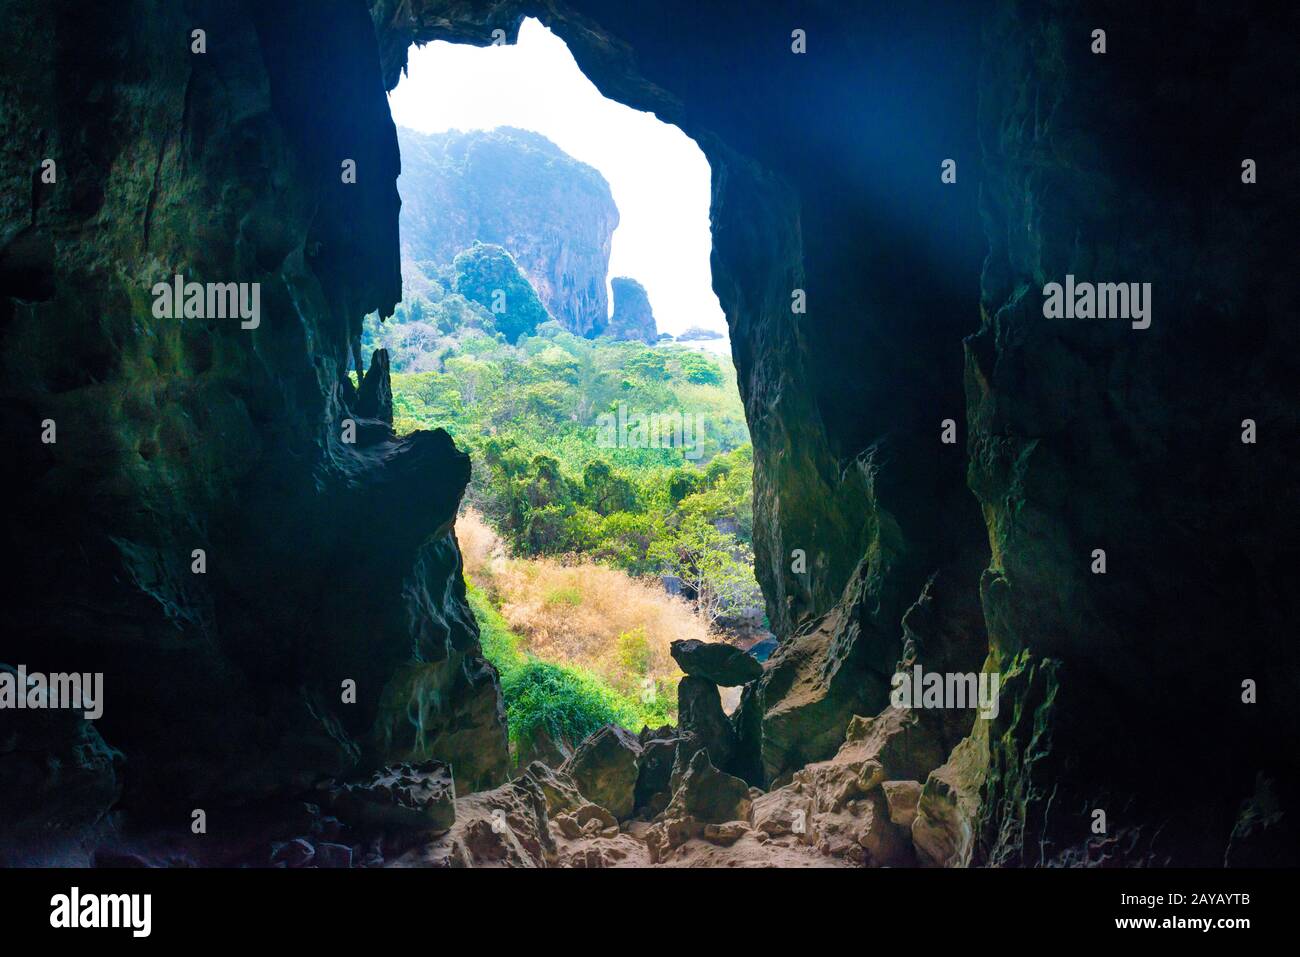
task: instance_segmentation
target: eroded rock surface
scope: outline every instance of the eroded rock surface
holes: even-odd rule
[[[638,760],[642,751],[641,744],[635,736],[621,728],[610,725],[598,731],[583,741],[563,767],[564,772],[570,776],[583,794],[609,810],[620,820],[631,816],[634,809],[634,796],[638,778]]]

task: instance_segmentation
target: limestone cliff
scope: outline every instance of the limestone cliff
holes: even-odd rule
[[[403,171],[397,185],[402,197],[401,244],[404,271],[419,270],[422,262],[443,265],[476,241],[502,246],[510,253],[532,283],[548,312],[570,331],[589,337],[601,333],[609,317],[606,284],[612,234],[619,221],[608,185],[598,171],[573,159],[540,134],[512,128],[492,130],[423,135],[406,129],[397,131]]]
[[[614,298],[614,306],[608,327],[604,333],[612,338],[642,341],[653,345],[658,339],[658,332],[653,312],[645,289],[638,281],[627,277],[614,277],[610,282]]]

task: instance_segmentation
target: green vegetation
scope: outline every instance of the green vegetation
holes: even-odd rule
[[[483,326],[494,318],[484,310],[471,327],[438,339],[433,369],[392,374],[397,431],[442,427],[473,455],[475,468],[466,502],[481,512],[517,556],[585,556],[636,575],[667,574],[679,576],[710,622],[755,613],[761,602],[752,572],[752,452],[731,366],[686,348],[577,337],[546,321],[512,345]],[[457,296],[421,308],[424,321],[445,322],[445,311],[464,308]],[[399,350],[389,358],[398,370],[415,364],[407,338],[398,333],[389,340]]]
[[[468,600],[480,628],[480,639],[484,656],[496,666],[500,674],[512,752],[516,753],[523,742],[530,741],[538,728],[543,728],[555,739],[576,743],[607,723],[633,729],[669,723],[675,717],[662,704],[672,699],[666,695],[655,695],[656,704],[646,704],[609,686],[598,675],[584,668],[546,662],[521,650],[523,638],[511,630],[484,591],[467,581]]]
[[[459,526],[471,606],[479,625],[484,655],[499,669],[513,754],[531,746],[539,730],[574,744],[605,723],[631,728],[674,722],[678,670],[668,651],[673,638],[708,637],[711,629],[761,621],[761,597],[752,571],[752,449],[731,365],[689,348],[575,336],[553,320],[510,254],[500,247],[476,242],[447,261],[419,261],[419,283],[386,323],[369,316],[363,326],[362,351],[388,350],[396,430],[445,428],[472,457],[473,474]],[[679,578],[681,598],[665,594],[659,575]],[[511,557],[492,567],[502,544]],[[464,548],[471,535],[480,545]]]

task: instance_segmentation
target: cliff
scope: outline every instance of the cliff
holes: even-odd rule
[[[511,128],[501,128],[491,131],[451,132],[429,136],[399,128],[402,174],[397,183],[402,199],[400,228],[403,269],[408,272],[425,262],[443,265],[476,241],[506,248],[529,279],[548,312],[570,331],[590,337],[603,331],[609,314],[606,284],[612,234],[618,223],[618,212],[605,180],[596,170],[573,159],[540,134]]]

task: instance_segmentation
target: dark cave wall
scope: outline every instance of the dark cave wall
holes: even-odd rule
[[[45,792],[44,801],[6,815],[6,829],[25,826],[21,811],[55,817],[51,802],[79,800],[64,781],[84,771],[125,787],[121,804],[188,827],[189,808],[257,798],[391,755],[450,752],[465,783],[494,783],[505,774],[505,742],[495,678],[479,657],[450,526],[470,466],[444,433],[419,433],[396,441],[375,402],[368,410],[344,375],[363,314],[398,301],[396,143],[365,8],[332,0],[323,3],[3,4],[4,49],[28,51],[7,61],[0,84],[4,218],[0,235],[2,415],[12,443],[4,490],[6,552],[19,560],[9,574],[1,661],[42,671],[105,671],[105,711],[93,729],[124,756],[115,767],[46,767],[44,735],[11,711],[0,718],[15,729],[17,746],[0,755],[3,777]],[[155,319],[151,285],[180,271],[188,280],[261,283],[261,324],[246,331],[236,319]],[[57,183],[42,184],[38,174],[43,157],[57,160]],[[207,30],[207,53],[190,53],[190,30]],[[341,184],[340,161],[357,161],[358,183]],[[341,420],[358,420],[358,442],[343,443]],[[41,422],[57,422],[57,443],[41,444]],[[357,682],[357,704],[342,704],[341,683]],[[207,574],[190,571],[195,548],[206,551]],[[419,691],[415,710],[388,685]],[[81,815],[93,820],[107,800]]]
[[[1254,793],[1259,773],[1284,790],[1294,787],[1297,683],[1295,562],[1300,533],[1295,489],[1297,342],[1294,226],[1298,207],[1295,62],[1296,12],[1265,4],[1002,4],[988,26],[981,88],[981,135],[987,157],[984,215],[991,245],[982,280],[981,330],[967,340],[966,383],[970,422],[970,482],[985,512],[993,558],[981,586],[994,656],[1010,678],[993,741],[978,859],[997,864],[1075,862],[1221,864],[1238,806]],[[1044,320],[1042,286],[1071,272],[1080,280],[1151,282],[1151,328],[1136,331],[1124,320]],[[1109,835],[1090,836],[1092,810],[1107,811]],[[1091,30],[1107,29],[1108,52],[1090,53]],[[1258,682],[1259,704],[1242,704],[1242,680]],[[1258,444],[1242,444],[1242,419],[1258,422]],[[1241,162],[1258,162],[1259,183],[1242,184]],[[1107,573],[1091,573],[1094,548],[1106,551]],[[1295,859],[1272,835],[1280,859]],[[1187,773],[1209,762],[1212,775]]]

